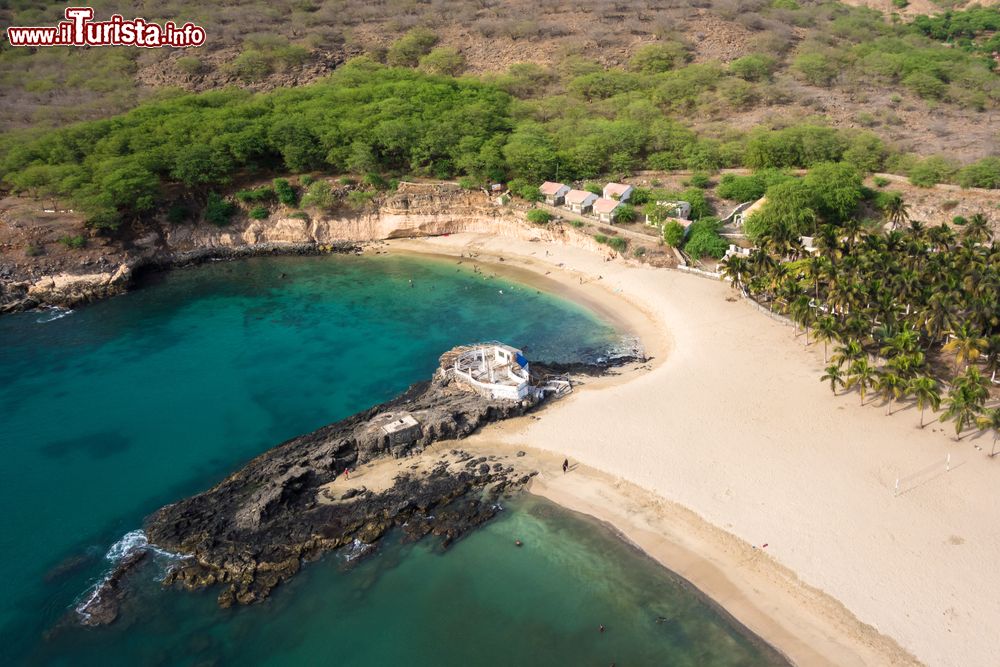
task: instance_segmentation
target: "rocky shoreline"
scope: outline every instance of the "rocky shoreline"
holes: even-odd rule
[[[231,247],[207,247],[185,252],[150,253],[136,257],[117,265],[104,264],[99,268],[106,269],[96,273],[60,273],[33,280],[0,279],[0,314],[54,307],[70,308],[124,293],[134,286],[140,276],[149,271],[160,271],[195,265],[214,260],[233,260],[264,255],[314,255],[332,253],[356,253],[362,250],[362,244],[346,241],[320,245],[311,243],[295,244],[268,243]]]
[[[470,530],[491,519],[500,509],[499,500],[521,491],[536,473],[491,455],[475,457],[456,448],[432,454],[423,451],[434,442],[465,438],[487,424],[526,414],[546,400],[540,393],[518,401],[491,399],[469,390],[440,369],[431,380],[418,383],[396,398],[308,434],[290,440],[266,452],[207,491],[162,508],[146,519],[144,531],[149,543],[121,560],[76,614],[86,626],[113,623],[127,594],[127,581],[147,549],[169,552],[179,558],[167,571],[163,584],[193,590],[219,587],[218,603],[224,607],[261,601],[309,562],[332,550],[350,548],[352,556],[366,555],[391,530],[398,529],[407,541],[436,535],[443,549]],[[389,487],[377,490],[344,486],[343,472],[382,458],[400,459],[402,464]],[[634,361],[641,351],[610,359],[599,367],[588,367],[592,374]],[[385,426],[409,415],[417,426],[394,432]],[[534,363],[532,372],[540,377],[553,370]],[[422,453],[422,465],[410,464]]]

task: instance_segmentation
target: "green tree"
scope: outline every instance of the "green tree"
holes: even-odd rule
[[[845,387],[845,379],[840,367],[839,365],[834,364],[826,367],[824,375],[820,379],[821,382],[829,381],[831,390],[835,396],[837,393],[837,387]]]
[[[432,74],[438,75],[457,76],[464,71],[466,63],[464,56],[456,49],[452,47],[437,47],[419,59],[419,70]]]
[[[997,453],[997,443],[1000,438],[1000,408],[992,408],[984,411],[982,415],[977,418],[977,426],[981,429],[986,430],[988,429],[993,431],[993,438],[991,452],[989,456],[994,457]]]
[[[793,68],[807,82],[816,86],[826,87],[830,85],[838,73],[838,67],[826,56],[819,53],[805,53],[796,57],[793,61]]]
[[[803,179],[803,183],[811,192],[820,213],[826,220],[835,222],[846,219],[857,206],[862,197],[862,177],[853,165],[842,163],[823,163],[815,165]]]
[[[431,31],[425,28],[418,27],[411,30],[392,44],[387,52],[386,61],[390,66],[413,67],[417,65],[420,58],[429,53],[438,41],[437,35]]]
[[[737,76],[745,80],[754,82],[769,79],[777,64],[776,58],[768,55],[756,53],[739,58],[730,62],[729,67],[730,71]]]
[[[668,71],[685,62],[689,56],[682,44],[675,42],[662,42],[643,45],[637,49],[629,62],[630,69],[637,72],[652,74]]]
[[[915,397],[917,404],[921,411],[920,428],[923,429],[925,425],[924,418],[925,409],[929,406],[935,411],[939,408],[941,401],[941,396],[937,381],[932,377],[925,375],[915,377],[911,380],[909,389],[911,394]]]
[[[685,234],[685,229],[680,223],[674,220],[670,220],[663,225],[663,240],[670,246],[676,248],[680,248],[683,242]]]

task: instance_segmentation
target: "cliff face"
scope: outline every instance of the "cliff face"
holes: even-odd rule
[[[524,240],[559,241],[595,250],[600,248],[592,238],[566,225],[533,226],[524,220],[522,209],[497,205],[481,192],[469,192],[448,184],[418,184],[402,183],[396,193],[359,211],[343,207],[331,213],[311,211],[307,220],[285,211],[262,221],[240,216],[224,228],[207,225],[173,225],[155,220],[145,222],[125,239],[105,241],[98,257],[68,255],[57,265],[45,257],[23,259],[23,250],[16,261],[0,264],[0,312],[9,312],[43,306],[72,306],[126,291],[136,269],[149,265],[172,266],[210,258],[273,253],[308,253],[320,250],[351,251],[366,243],[382,240],[471,232]]]

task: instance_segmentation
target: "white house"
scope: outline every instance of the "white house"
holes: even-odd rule
[[[615,219],[618,209],[622,206],[622,202],[616,200],[602,197],[597,199],[593,204],[593,211],[598,217],[600,221],[604,222],[613,223]]]
[[[598,196],[590,192],[583,190],[577,190],[573,189],[566,193],[564,199],[564,207],[576,213],[586,213],[590,211],[594,203],[598,198]]]
[[[561,183],[545,181],[539,188],[540,193],[542,194],[546,203],[550,205],[562,205],[566,194],[572,189],[570,187]]]
[[[498,343],[489,343],[460,350],[453,363],[453,374],[456,379],[468,385],[476,392],[497,399],[522,400],[536,389],[530,384],[529,364],[521,350]]]
[[[603,190],[603,198],[614,199],[623,202],[627,202],[633,191],[633,187],[629,185],[617,183],[608,183]]]

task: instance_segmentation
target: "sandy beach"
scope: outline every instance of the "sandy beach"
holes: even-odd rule
[[[470,255],[498,272],[579,301],[641,338],[652,361],[614,376],[588,381],[540,415],[493,425],[461,445],[504,454],[526,451],[523,463],[542,470],[531,491],[611,523],[623,536],[696,585],[741,622],[800,665],[938,665],[987,666],[1000,664],[1000,572],[994,565],[1000,546],[999,462],[986,457],[990,436],[968,436],[959,443],[937,422],[920,431],[918,409],[905,405],[888,417],[880,400],[861,407],[856,392],[835,397],[818,379],[824,366],[822,344],[805,347],[803,338],[735,296],[726,284],[674,271],[650,268],[569,246],[464,234],[388,243],[389,251]],[[558,468],[564,456],[575,465],[567,475]]]

